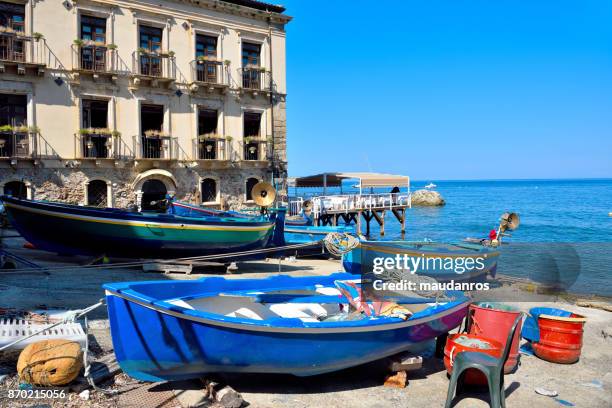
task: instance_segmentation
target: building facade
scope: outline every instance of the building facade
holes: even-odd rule
[[[252,185],[263,180],[273,182],[281,192],[286,189],[286,113],[285,25],[290,21],[283,8],[252,0],[141,0],[137,2],[117,0],[0,0],[0,187],[3,194],[86,205],[124,207],[137,204],[144,210],[167,193],[175,194],[178,199],[223,208],[236,208],[249,204]]]

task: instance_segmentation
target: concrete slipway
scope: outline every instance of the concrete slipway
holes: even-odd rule
[[[434,358],[426,359],[421,370],[409,373],[409,384],[404,390],[381,386],[386,372],[383,365],[376,363],[322,376],[306,378],[273,375],[221,376],[217,380],[229,385],[242,394],[245,401],[253,407],[442,407],[445,401],[448,382],[442,361]],[[549,363],[532,356],[523,356],[521,366],[517,372],[506,377],[507,407],[563,407],[566,402],[578,407],[612,407],[612,313],[601,309],[580,307],[559,298],[554,302],[537,304],[567,309],[587,316],[582,357],[578,363],[570,365],[560,365]],[[100,284],[111,281],[164,279],[192,279],[224,273],[223,269],[211,267],[190,275],[145,273],[138,269],[66,270],[53,272],[48,276],[42,275],[0,274],[0,308],[33,309],[40,305],[76,309],[95,303],[103,294]],[[176,399],[167,391],[171,388],[202,388],[201,382],[177,385],[172,384],[151,388],[145,393],[122,374],[103,385],[127,390],[110,398],[93,390],[87,401],[74,394],[64,401],[16,401],[0,400],[0,406],[30,406],[34,403],[43,404],[37,406],[88,406],[93,407],[154,406],[173,407],[196,402],[202,396],[199,391],[188,393],[179,391],[181,398]],[[339,261],[319,260],[299,260],[295,262],[282,262],[281,272],[296,275],[316,275],[330,273],[340,269]],[[91,340],[95,354],[102,355],[113,352],[105,310],[99,309],[93,316]],[[45,265],[72,265],[85,260],[73,258],[65,258],[37,251],[22,249],[23,240],[13,239],[4,242],[16,253]],[[233,278],[265,276],[279,271],[279,262],[272,260],[242,264]],[[486,394],[473,391],[458,400],[456,407],[487,407]],[[16,386],[14,362],[0,359],[0,367],[9,373],[0,386],[0,392]],[[560,401],[534,393],[537,386],[558,391]],[[535,303],[516,303],[515,305],[526,311]],[[156,398],[155,392],[165,392],[168,398]]]

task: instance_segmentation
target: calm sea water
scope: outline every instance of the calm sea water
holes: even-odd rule
[[[500,215],[506,211],[518,212],[521,219],[520,228],[512,233],[512,238],[505,238],[509,245],[503,245],[498,272],[537,279],[543,273],[550,274],[551,269],[558,275],[560,280],[567,280],[571,292],[612,296],[612,217],[608,215],[612,210],[612,179],[599,180],[440,181],[432,180],[411,183],[412,191],[420,189],[430,182],[437,184],[436,191],[442,194],[447,203],[444,207],[414,207],[408,211],[406,240],[419,240],[456,241],[468,237],[485,237],[490,230],[497,227]],[[401,239],[399,223],[388,213],[385,237],[379,237],[377,225],[373,221],[372,239]]]

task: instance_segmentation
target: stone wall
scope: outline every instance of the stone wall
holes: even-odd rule
[[[137,191],[139,187],[134,185],[134,180],[143,171],[126,166],[122,168],[114,167],[98,168],[94,167],[74,168],[52,168],[38,167],[13,169],[9,168],[0,168],[0,188],[10,181],[23,181],[31,191],[32,199],[63,202],[73,204],[83,204],[87,201],[85,197],[87,182],[95,180],[103,180],[110,184],[114,207],[123,208],[137,204]],[[250,176],[263,180],[268,180],[268,169],[250,168],[233,168],[210,170],[178,167],[165,170],[170,172],[176,181],[175,192],[178,200],[194,203],[200,203],[199,183],[201,179],[209,177],[217,180],[217,188],[220,192],[219,206],[231,209],[237,209],[251,204],[245,204],[246,181]],[[168,185],[168,180],[162,180]]]

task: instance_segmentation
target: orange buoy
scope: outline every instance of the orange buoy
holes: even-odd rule
[[[458,353],[466,351],[475,352],[481,352],[495,357],[500,358],[503,351],[503,345],[499,342],[495,340],[482,337],[473,334],[459,333],[448,336],[444,351],[444,364],[449,375],[452,373],[454,359]],[[483,373],[475,369],[467,369],[465,373],[464,382],[468,384],[483,385],[487,384],[487,380]]]
[[[540,337],[538,342],[533,342],[532,345],[534,352],[538,357],[551,362],[565,364],[570,364],[579,360],[581,353],[583,338],[584,325],[586,321],[586,317],[573,313],[568,317],[562,317],[543,314],[540,314],[538,318],[538,325],[540,333]]]
[[[479,302],[470,305],[469,310],[468,319],[470,320],[468,332],[489,339],[496,340],[502,344],[502,349],[505,346],[509,332],[515,320],[522,313],[517,309],[503,304],[495,303]],[[520,356],[519,351],[521,332],[520,324],[513,337],[511,346],[508,358],[504,366],[504,372],[507,374],[512,373],[517,368]]]

